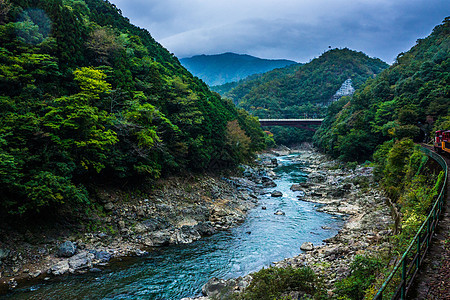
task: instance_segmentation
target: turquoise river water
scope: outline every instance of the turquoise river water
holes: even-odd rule
[[[249,211],[247,218],[243,224],[229,231],[222,232],[187,245],[177,245],[159,248],[145,257],[129,259],[111,265],[100,273],[80,275],[70,275],[57,278],[44,283],[19,289],[5,297],[8,299],[176,299],[199,295],[202,287],[211,277],[228,278],[242,276],[268,266],[273,262],[301,253],[300,246],[304,241],[312,242],[316,245],[321,244],[323,240],[336,234],[344,221],[330,215],[316,211],[317,204],[298,200],[296,192],[290,191],[290,185],[307,180],[307,174],[303,164],[296,160],[297,155],[278,157],[280,166],[274,170],[280,178],[275,180],[277,187],[267,191],[280,190],[284,197],[274,198],[268,194],[260,196],[257,207]],[[285,212],[285,216],[273,215],[278,209]],[[325,231],[322,226],[331,227]],[[261,209],[266,206],[266,210]]]

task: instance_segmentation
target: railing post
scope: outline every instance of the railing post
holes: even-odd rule
[[[419,269],[421,256],[420,252],[421,244],[420,237],[420,233],[417,240],[417,255],[416,268]]]
[[[401,299],[404,300],[406,295],[406,282],[407,278],[406,273],[406,256],[405,256],[402,262],[402,278],[401,295]]]

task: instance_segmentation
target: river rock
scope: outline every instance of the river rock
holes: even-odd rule
[[[278,191],[273,191],[271,194],[272,197],[282,197],[283,196],[282,192]]]
[[[115,205],[111,202],[109,202],[104,205],[105,210],[109,211],[113,210],[114,206]]]
[[[299,184],[293,184],[290,188],[291,191],[303,191],[303,186]]]
[[[94,254],[87,252],[82,252],[72,257],[68,260],[69,267],[74,270],[79,270],[89,268],[93,267],[92,266],[92,259],[94,258]]]
[[[146,244],[148,246],[157,246],[166,245],[170,244],[172,234],[167,230],[163,230],[161,231],[157,231],[153,233],[152,234],[149,242],[148,240]]]
[[[10,252],[8,249],[0,249],[0,261],[8,257],[8,256]]]
[[[310,196],[315,197],[322,197],[322,194],[315,191],[311,191],[310,194]]]
[[[325,182],[327,177],[326,178],[326,174],[316,173],[314,173],[309,175],[309,180],[314,183],[318,183]]]
[[[89,272],[92,273],[98,273],[102,272],[102,270],[98,268],[93,268],[89,269]]]
[[[195,226],[194,228],[200,235],[205,236],[210,236],[216,233],[216,231],[214,227],[212,226],[210,222],[201,222],[196,225]]]
[[[154,217],[156,218],[152,218],[148,219],[136,224],[133,229],[135,233],[153,232],[158,230],[165,229],[169,228],[171,226],[169,222],[165,219],[161,217]]]
[[[190,226],[185,225],[180,228],[180,230],[175,234],[176,240],[175,244],[186,244],[191,243],[196,240],[200,240],[201,236],[198,231],[194,230],[196,229]]]
[[[207,296],[210,298],[216,298],[227,285],[227,281],[213,277],[202,287],[202,291],[203,295]]]
[[[111,258],[111,254],[105,251],[96,251],[94,255],[95,255],[95,259],[101,262],[108,262]]]
[[[76,249],[76,245],[70,241],[66,241],[59,246],[57,252],[57,256],[62,257],[70,257],[74,255],[75,255]]]
[[[282,210],[278,210],[273,214],[278,215],[285,215],[285,212],[281,211]]]
[[[313,243],[309,242],[305,242],[301,245],[300,249],[304,251],[312,251],[314,248]]]
[[[53,275],[58,276],[67,273],[69,270],[69,264],[67,260],[63,260],[55,264],[49,268],[48,273]]]
[[[262,184],[265,188],[269,188],[276,187],[277,185],[270,177],[264,176],[261,178]]]
[[[276,168],[278,166],[278,162],[276,158],[273,158],[269,160],[263,160],[261,163],[264,167],[269,168]]]
[[[32,278],[36,278],[41,275],[42,271],[41,270],[37,270],[33,272],[28,273],[30,274],[28,275]]]

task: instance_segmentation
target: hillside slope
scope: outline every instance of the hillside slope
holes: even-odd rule
[[[266,77],[267,81],[257,80],[240,85],[230,91],[227,95],[240,106],[260,117],[291,117],[305,113],[314,113],[319,114],[323,112],[322,104],[328,101],[339,88],[346,79],[352,79],[354,87],[360,87],[367,79],[372,78],[388,66],[387,64],[378,59],[373,59],[362,53],[346,49],[333,49],[299,68],[295,73],[284,76]]]
[[[182,58],[180,61],[192,74],[198,77],[210,86],[219,85],[240,80],[254,74],[266,72],[276,68],[281,68],[292,64],[296,64],[296,62],[282,59],[276,60],[258,58],[253,56],[231,53],[222,53],[224,54],[212,55],[200,55],[189,58]]]
[[[414,47],[407,52],[399,54],[393,65],[356,91],[352,99],[344,99],[332,105],[329,109],[324,123],[315,136],[315,143],[328,153],[346,160],[360,160],[369,159],[377,146],[391,139],[399,140],[403,138],[411,138],[421,142],[426,136],[432,135],[432,129],[450,129],[450,18],[447,17],[441,25],[435,27],[431,35],[424,39],[419,39]]]
[[[90,202],[89,189],[90,185],[136,182],[186,170],[201,170],[232,165],[249,158],[253,152],[264,147],[264,136],[256,119],[210,91],[206,85],[187,71],[177,59],[152,38],[148,31],[132,25],[114,4],[100,0],[8,0],[0,2],[0,203],[1,213],[20,214],[38,212],[69,204],[81,206]]]
[[[250,90],[254,87],[273,80],[280,79],[286,76],[295,74],[298,70],[302,64],[293,64],[282,68],[278,68],[261,74],[257,74],[251,75],[245,78],[238,81],[227,83],[220,85],[212,86],[211,89],[212,90],[227,98],[229,98],[236,102],[250,92]]]

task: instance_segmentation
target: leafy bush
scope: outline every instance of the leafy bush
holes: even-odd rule
[[[283,293],[293,291],[299,291],[312,296],[317,299],[322,297],[324,293],[319,280],[312,270],[312,269],[306,267],[300,268],[295,268],[291,267],[285,268],[281,268],[269,267],[253,274],[252,273],[253,279],[249,287],[247,287],[241,296],[241,299],[254,300],[269,300],[278,299]]]
[[[351,299],[358,300],[363,298],[366,290],[370,287],[375,280],[376,279],[376,275],[383,265],[382,261],[377,258],[366,256],[361,256],[357,255],[353,261],[350,266],[351,273],[350,276],[343,279],[339,281],[335,284],[336,288],[335,292],[344,299]]]

